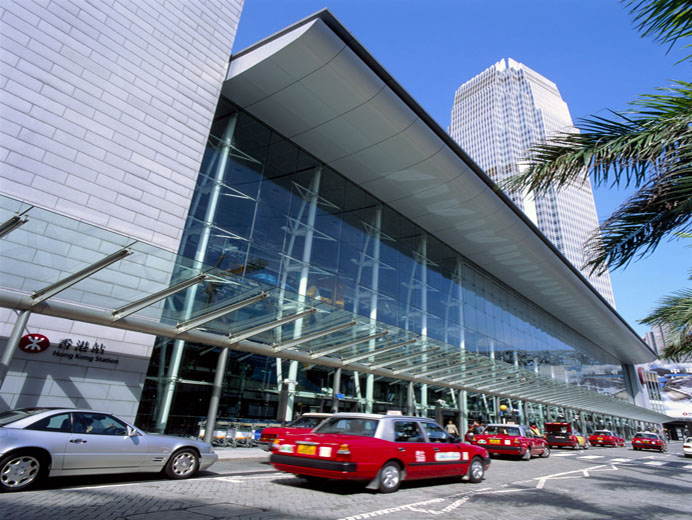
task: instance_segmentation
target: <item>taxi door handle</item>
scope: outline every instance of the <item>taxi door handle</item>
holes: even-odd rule
[[[401,452],[405,452],[406,451],[405,448],[400,447],[397,449]]]
[[[441,450],[438,448],[434,448],[435,453],[436,452],[439,452]]]
[[[87,440],[81,439],[72,439],[68,442],[73,443],[79,444],[83,444],[87,443]]]

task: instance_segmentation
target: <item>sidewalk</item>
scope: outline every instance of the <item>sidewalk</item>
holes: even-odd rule
[[[224,447],[214,447],[214,450],[219,457],[219,461],[228,460],[268,460],[268,452],[256,447],[252,448],[238,447],[240,448]]]

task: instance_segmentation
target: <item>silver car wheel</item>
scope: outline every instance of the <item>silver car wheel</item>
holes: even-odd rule
[[[9,459],[0,470],[0,481],[4,487],[11,489],[18,489],[29,486],[38,476],[40,471],[40,461],[34,457],[27,455],[23,455]]]
[[[170,466],[172,472],[175,476],[175,478],[184,478],[190,476],[196,472],[197,468],[197,458],[191,451],[185,450],[174,455],[173,459]]]

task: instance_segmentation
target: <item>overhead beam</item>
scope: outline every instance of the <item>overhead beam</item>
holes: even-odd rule
[[[372,351],[348,358],[342,361],[344,365],[348,365],[355,362],[365,358],[382,354],[402,347],[416,342],[418,339],[413,339],[407,341]]]
[[[280,343],[272,345],[275,352],[279,352],[285,349],[289,348],[314,340],[351,327],[357,324],[356,320],[335,326],[296,338]]]
[[[251,305],[268,297],[268,293],[262,291],[260,294],[246,299],[220,308],[195,317],[187,321],[178,323],[175,327],[182,332],[198,327],[204,324],[236,311]]]
[[[314,358],[320,358],[347,348],[354,345],[373,340],[386,335],[390,333],[387,329],[385,331],[368,336],[363,336],[341,344],[310,353],[310,356]]]
[[[33,292],[31,297],[34,304],[38,304],[60,292],[83,280],[116,262],[129,256],[134,253],[129,247],[125,247],[75,273],[44,288]]]
[[[262,325],[234,334],[230,334],[228,338],[231,343],[235,343],[246,339],[288,323],[295,321],[301,318],[316,312],[317,309],[311,307],[311,309],[292,315],[284,317]]]
[[[205,274],[200,274],[188,279],[136,301],[120,307],[112,311],[113,318],[117,320],[127,316],[156,303],[191,286],[204,281],[209,277]]]

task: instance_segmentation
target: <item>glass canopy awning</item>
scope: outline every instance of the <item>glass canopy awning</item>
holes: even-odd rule
[[[354,313],[328,301],[311,298],[249,276],[242,276],[235,270],[197,264],[166,250],[8,198],[0,197],[0,215],[0,306],[208,345],[337,368],[436,387],[462,390],[656,423],[667,421],[669,417],[624,401],[517,366]]]

